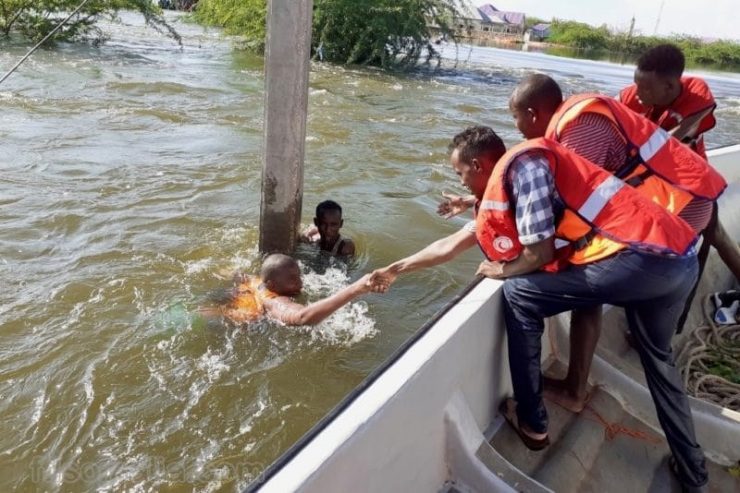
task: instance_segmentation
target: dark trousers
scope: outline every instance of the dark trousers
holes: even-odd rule
[[[685,484],[698,487],[708,481],[703,453],[696,441],[690,408],[679,372],[674,365],[670,343],[687,297],[697,279],[697,256],[671,257],[626,250],[603,260],[582,266],[572,266],[558,274],[539,272],[507,279],[503,286],[510,366],[519,419],[536,432],[543,433],[547,430],[547,414],[542,400],[541,339],[544,328],[544,318],[577,308],[606,303],[624,307],[631,332],[634,336],[658,417]]]

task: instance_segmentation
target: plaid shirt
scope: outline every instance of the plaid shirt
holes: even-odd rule
[[[533,151],[521,155],[510,165],[507,178],[510,185],[511,197],[516,206],[516,223],[520,241],[522,245],[530,245],[545,240],[555,234],[555,217],[557,212],[562,210],[563,206],[554,184],[554,178],[546,158],[541,152]]]

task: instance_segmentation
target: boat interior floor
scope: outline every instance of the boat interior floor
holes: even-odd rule
[[[491,447],[481,447],[477,455],[486,465],[517,491],[594,492],[678,492],[682,490],[668,467],[669,450],[665,438],[627,411],[617,398],[601,387],[595,387],[586,408],[579,414],[574,413],[546,400],[549,417],[550,446],[538,452],[527,449],[511,427],[498,417],[489,431]],[[707,460],[710,478],[709,492],[740,492],[740,477],[733,475],[730,469]],[[549,375],[562,377],[565,372],[565,365],[556,360],[546,371]]]

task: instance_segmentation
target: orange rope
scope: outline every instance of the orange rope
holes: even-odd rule
[[[613,440],[617,435],[622,434],[636,439],[645,441],[652,444],[659,444],[663,441],[658,437],[642,431],[632,429],[628,427],[624,426],[619,423],[610,423],[605,419],[594,409],[588,405],[584,408],[588,410],[597,418],[591,420],[600,423],[605,429],[605,437],[607,441]],[[588,417],[584,416],[584,418],[589,419]]]

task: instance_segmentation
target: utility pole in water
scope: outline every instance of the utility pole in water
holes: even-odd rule
[[[259,247],[261,252],[292,252],[298,238],[302,207],[304,156],[306,128],[312,23],[313,0],[268,0],[267,11],[267,30],[265,60],[264,131]]]

